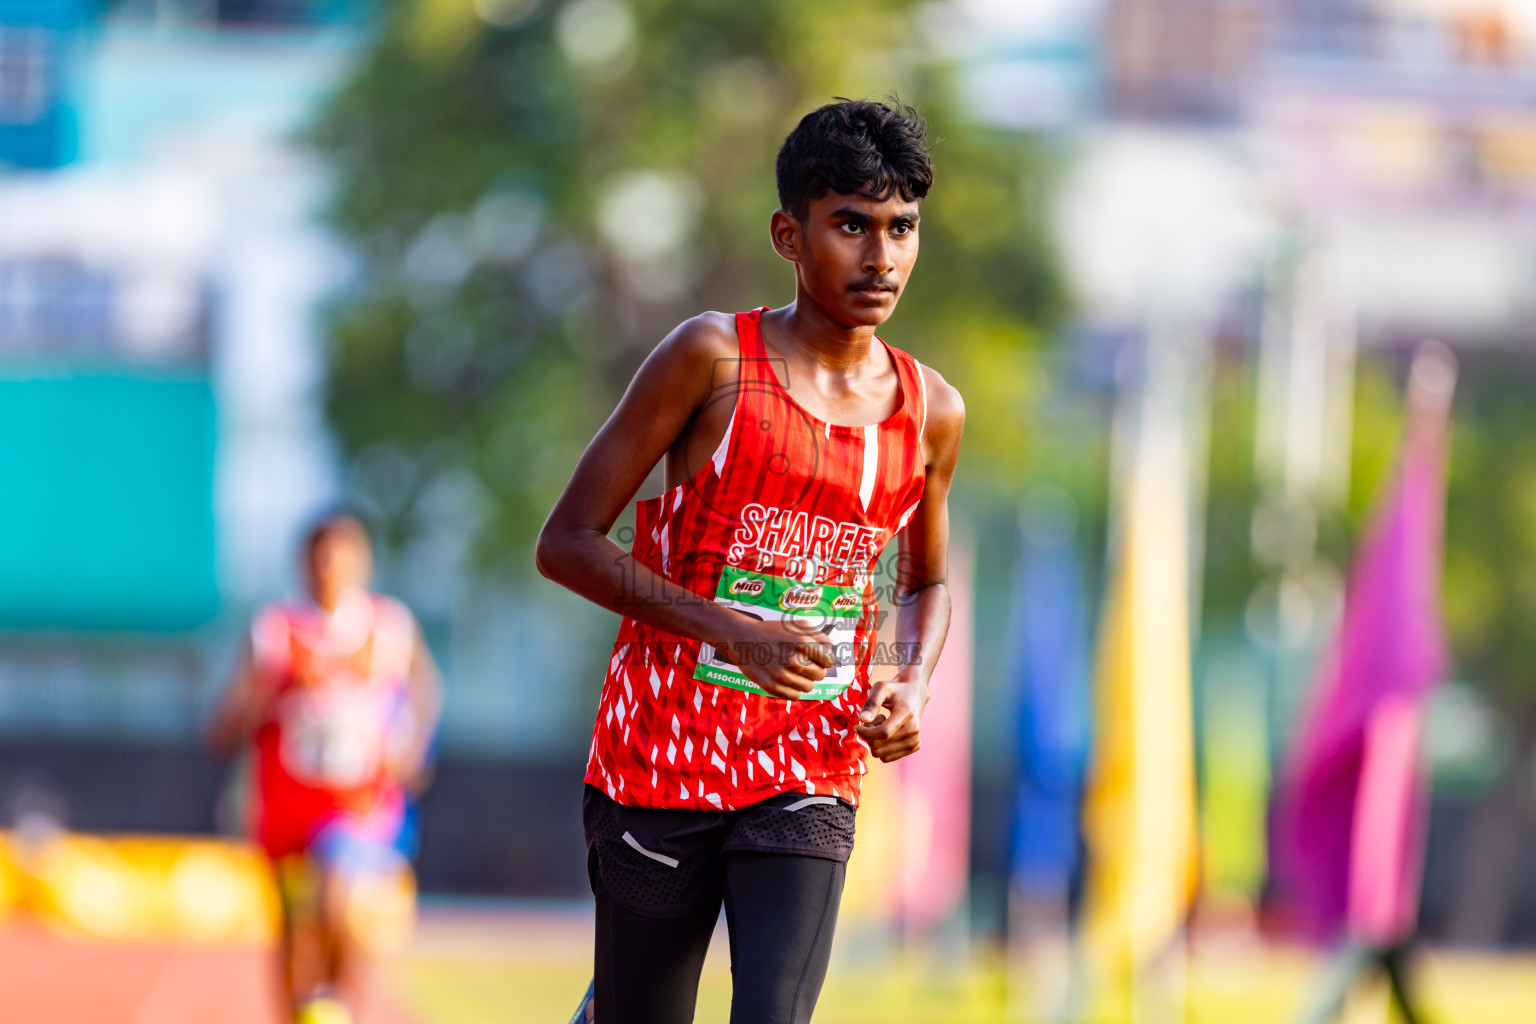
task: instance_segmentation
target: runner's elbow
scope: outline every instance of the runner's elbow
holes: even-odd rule
[[[579,532],[552,519],[544,524],[538,536],[535,548],[535,563],[540,574],[553,582],[567,585],[571,568],[576,562],[573,549]]]
[[[538,536],[535,547],[535,561],[538,572],[547,579],[560,583],[558,568],[562,561],[558,555],[559,542],[550,523],[546,522]]]

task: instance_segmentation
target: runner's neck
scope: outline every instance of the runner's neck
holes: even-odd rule
[[[825,325],[830,323],[813,303],[795,303],[780,310],[763,312],[757,326],[766,351],[772,346],[790,372],[787,379],[779,381],[796,401],[823,422],[882,422],[901,406],[901,385],[894,358],[876,336],[873,327],[846,328],[836,324],[830,330]],[[817,310],[807,319],[796,319],[802,310]]]
[[[861,325],[851,327],[834,322],[813,300],[801,295],[788,306],[764,313],[762,319],[765,339],[781,350],[802,356],[818,368],[855,377],[864,376],[857,371],[871,360],[871,354],[876,345],[875,327]]]

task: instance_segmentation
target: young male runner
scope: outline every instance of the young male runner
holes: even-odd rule
[[[584,816],[597,917],[593,1014],[600,1024],[670,1024],[692,1021],[702,963],[722,900],[728,919],[734,987],[732,1024],[809,1021],[825,976],[867,750],[889,762],[916,751],[929,678],[948,628],[946,501],[964,422],[961,398],[938,374],[876,338],[873,331],[891,315],[917,257],[919,204],[933,182],[922,122],[910,108],[843,100],[809,113],[785,141],[776,163],[780,202],[770,227],[773,248],[796,268],[796,301],[781,310],[703,314],[680,325],[653,351],[579,462],[540,534],[536,558],[541,573],[624,617],[606,675],[586,777]],[[881,550],[899,533],[902,557],[893,588],[898,638],[917,653],[893,680],[869,685],[869,647],[878,619],[872,570]],[[637,503],[634,539],[626,554],[607,533],[658,460],[664,462],[665,494]]]
[[[421,786],[440,711],[440,677],[413,617],[399,601],[367,592],[372,563],[370,540],[362,522],[349,514],[332,514],[315,524],[302,549],[306,597],[269,605],[256,616],[236,673],[208,727],[209,743],[226,752],[251,742],[254,754],[254,833],[276,870],[284,905],[280,973],[287,1009],[298,1024],[347,1024],[359,985],[359,915],[369,909],[363,904],[406,869],[406,791]]]

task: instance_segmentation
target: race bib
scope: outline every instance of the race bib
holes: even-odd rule
[[[824,642],[832,645],[837,661],[810,692],[798,699],[827,700],[836,698],[853,682],[855,674],[855,640],[857,624],[863,612],[863,593],[856,587],[809,583],[726,565],[719,580],[714,601],[762,621],[783,622],[783,644],[808,641]],[[767,692],[749,679],[735,664],[724,659],[710,643],[702,643],[694,679],[765,696]],[[766,662],[779,657],[779,651],[762,644],[752,656]]]
[[[374,687],[346,687],[296,691],[289,694],[280,713],[281,725],[280,755],[285,768],[296,779],[311,785],[346,788],[367,784],[375,778],[381,766],[389,738],[388,716]]]

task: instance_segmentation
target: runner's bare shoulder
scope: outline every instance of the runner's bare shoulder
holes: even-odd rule
[[[958,446],[965,420],[965,405],[960,392],[945,380],[939,372],[923,363],[920,369],[924,376],[924,385],[927,397],[927,412],[924,437],[930,441],[930,454],[951,452]]]
[[[653,364],[679,383],[688,382],[688,389],[707,394],[717,388],[734,385],[738,377],[739,350],[734,316],[727,313],[708,311],[684,321],[669,333],[646,360],[648,367]]]

